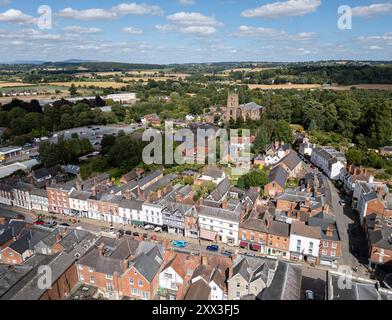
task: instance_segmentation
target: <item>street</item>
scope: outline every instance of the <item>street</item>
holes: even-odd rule
[[[356,275],[361,276],[368,277],[368,272],[366,266],[361,263],[367,260],[359,261],[360,253],[366,250],[366,245],[363,240],[364,240],[361,230],[360,224],[352,208],[348,206],[342,207],[340,200],[346,200],[345,198],[340,196],[338,191],[331,180],[324,176],[323,175],[326,188],[326,194],[327,202],[331,204],[333,212],[335,213],[335,218],[339,232],[339,234],[341,241],[341,251],[342,249],[340,265],[346,265],[352,268],[357,268]],[[351,247],[356,247],[359,253],[356,258],[353,254]]]

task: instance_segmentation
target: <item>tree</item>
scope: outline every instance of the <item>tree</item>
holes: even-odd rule
[[[265,150],[265,148],[270,141],[268,133],[265,128],[266,127],[262,127],[257,131],[255,140],[253,144],[254,151],[255,153],[259,153]]]
[[[104,155],[108,154],[109,151],[111,147],[115,144],[116,140],[116,137],[112,135],[104,135],[101,141],[101,153]]]
[[[78,94],[76,87],[74,83],[72,83],[70,89],[69,87],[69,92],[71,96],[74,96]]]
[[[251,187],[257,187],[264,188],[264,187],[268,182],[268,178],[267,174],[265,170],[254,170],[247,174],[240,177],[237,182],[238,187],[245,189],[249,189]]]
[[[279,122],[274,123],[271,140],[274,141],[282,141],[287,143],[291,143],[294,139],[293,133],[291,128],[289,124],[285,121],[283,120],[277,121]]]
[[[358,166],[360,166],[364,164],[365,155],[363,151],[357,148],[350,148],[345,154],[346,158],[348,163],[351,164]]]

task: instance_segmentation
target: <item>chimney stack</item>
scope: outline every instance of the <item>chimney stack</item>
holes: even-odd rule
[[[207,257],[202,255],[201,258],[201,264],[205,266],[209,265],[208,264],[208,258]]]
[[[105,245],[102,241],[98,247],[100,257],[101,256],[105,255],[104,254]]]
[[[334,227],[331,225],[330,225],[327,227],[326,234],[328,237],[332,237],[333,235]]]
[[[221,208],[223,209],[227,209],[228,207],[227,199],[226,198],[222,201]]]

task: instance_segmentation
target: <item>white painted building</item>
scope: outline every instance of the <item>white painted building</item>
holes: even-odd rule
[[[32,206],[32,209],[38,211],[49,212],[49,201],[48,199],[46,190],[42,189],[34,188],[30,193],[31,202]]]
[[[149,203],[144,203],[142,206],[141,215],[140,213],[141,221],[142,221],[146,224],[161,226],[163,225],[163,219],[162,212],[164,209],[164,207],[157,205]]]
[[[137,100],[136,95],[136,93],[120,93],[116,94],[111,94],[106,96],[105,99],[112,100],[115,102],[124,103],[131,103],[136,101]]]
[[[339,179],[340,173],[342,169],[346,167],[347,162],[344,154],[335,150],[334,148],[328,147],[324,147],[322,148],[314,148],[312,152],[311,158],[311,162],[320,169],[331,179],[335,180]]]
[[[265,165],[267,166],[271,166],[279,162],[283,157],[281,158],[277,155],[279,154],[274,154],[276,155],[268,155],[266,156],[264,162],[265,160]]]
[[[304,155],[310,156],[312,155],[312,151],[315,146],[315,145],[308,142],[306,142],[299,145],[299,153],[304,156],[306,156]]]
[[[32,188],[32,186],[28,184],[22,183],[18,183],[13,189],[13,205],[17,207],[23,208],[27,210],[31,210],[32,209],[32,205],[30,195],[30,191]]]
[[[73,190],[69,196],[69,203],[72,214],[79,216],[86,217],[88,217],[88,213],[89,209],[88,200],[91,196],[92,194],[89,192],[77,190]]]
[[[127,224],[141,224],[143,223],[141,213],[142,206],[143,202],[131,200],[124,199],[120,202],[119,207],[119,216],[122,223]]]
[[[216,241],[228,244],[228,245],[237,246],[238,244],[238,237],[240,217],[240,212],[219,208],[210,207],[206,206],[201,206],[197,209],[199,220],[200,238],[211,241]]]
[[[184,284],[184,280],[182,276],[179,273],[179,271],[176,271],[174,267],[169,263],[169,265],[159,273],[159,285],[161,288],[170,290],[174,291],[178,291],[179,286],[183,284]]]
[[[0,203],[12,206],[13,204],[13,191],[11,186],[7,184],[3,183],[0,183]]]
[[[290,253],[290,258],[293,260],[298,260],[300,261],[305,260],[308,262],[312,262],[316,263],[319,255],[320,244],[321,238],[321,231],[320,227],[316,226],[309,226],[304,224],[300,222],[294,222],[291,224],[290,239],[289,245]]]

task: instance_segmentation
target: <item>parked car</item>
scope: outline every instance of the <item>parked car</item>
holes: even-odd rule
[[[187,242],[180,240],[175,240],[172,242],[173,246],[180,248],[185,248],[187,246]]]
[[[143,227],[145,228],[143,229],[148,230],[152,228],[152,226],[151,225],[147,225]]]
[[[339,203],[343,208],[346,204],[344,200],[340,200]]]
[[[308,300],[315,300],[314,292],[310,290],[306,290],[305,293],[305,299]]]
[[[126,235],[130,235],[131,237],[132,233],[132,232],[128,230],[126,231],[125,232]]]
[[[148,234],[146,233],[143,234],[143,239],[146,240],[148,238]]]
[[[133,232],[132,235],[136,237],[140,236],[139,235],[139,233],[137,232]]]
[[[157,236],[156,235],[152,235],[150,238],[151,240],[156,241],[157,241]]]
[[[71,226],[67,223],[61,223],[60,226],[70,227],[68,226]]]
[[[159,227],[157,227],[153,230],[156,232],[160,232],[163,230]]]
[[[125,234],[124,230],[120,229],[119,231],[118,229],[118,233],[121,237],[122,236]]]
[[[220,253],[224,256],[232,257],[234,253],[233,251],[229,250],[224,250]]]
[[[207,251],[216,252],[220,249],[219,248],[217,245],[210,245],[206,247],[206,249]]]
[[[33,223],[36,225],[45,225],[46,223],[42,220],[38,220]]]

